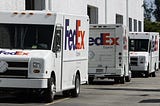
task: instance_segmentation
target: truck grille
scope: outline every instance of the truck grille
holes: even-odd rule
[[[22,77],[25,78],[28,76],[28,62],[6,62],[8,63],[8,67],[7,71],[3,72],[4,73],[0,73],[0,78],[15,78],[13,77],[18,78],[20,77],[21,79]]]
[[[130,61],[131,66],[137,66],[138,64],[138,58],[136,57],[132,57],[131,56]]]

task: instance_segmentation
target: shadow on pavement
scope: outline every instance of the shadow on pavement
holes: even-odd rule
[[[156,92],[160,92],[160,89],[145,89],[131,88],[87,88],[90,89],[105,90],[113,90],[111,91],[116,90],[130,91],[145,91]]]
[[[114,81],[106,80],[96,80],[92,82],[93,83],[88,85],[114,85],[115,84]]]
[[[148,100],[143,100],[138,103],[160,103],[160,99],[146,99]]]
[[[24,96],[20,98],[21,97],[9,96],[0,96],[0,103],[11,103],[15,104],[13,103],[17,104],[21,104],[36,103],[45,103],[45,102],[42,98],[42,97],[35,96],[31,96],[27,97]],[[56,94],[54,102],[55,101],[57,101],[55,100],[66,98],[61,95],[59,95],[57,96]]]

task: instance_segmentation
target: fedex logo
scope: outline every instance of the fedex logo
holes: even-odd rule
[[[26,52],[21,51],[9,52],[1,50],[0,53],[0,54],[9,55],[28,55],[28,53]]]
[[[69,29],[70,24],[70,20],[68,19],[65,20],[65,26],[66,24],[65,29],[65,50],[69,49],[68,50],[84,49],[85,49],[84,40],[85,35],[85,31],[80,30],[81,26],[81,20],[76,20],[76,27],[75,25],[76,29],[72,30],[73,29]]]
[[[101,32],[100,37],[95,37],[97,38],[90,37],[89,40],[89,46],[95,45],[94,44],[98,46],[101,45],[109,45],[107,46],[114,45],[119,45],[119,41],[118,43],[119,38],[117,36],[116,38],[110,37],[110,33],[102,33]]]

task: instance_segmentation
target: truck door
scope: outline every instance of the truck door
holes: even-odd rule
[[[150,72],[153,72],[154,70],[155,65],[154,67],[155,64],[154,63],[155,49],[155,36],[152,35],[152,40],[151,49],[150,62]]]
[[[61,77],[62,73],[62,33],[63,27],[61,26],[56,26],[55,31],[54,41],[53,46],[53,51],[55,54],[55,62],[54,60],[55,63],[55,67],[54,65],[55,69],[56,70],[52,70],[55,71],[56,77],[56,91],[60,91],[62,88],[62,84],[61,86],[62,82],[61,84],[62,78],[61,79],[62,75]]]
[[[90,35],[91,35],[89,39],[90,41],[89,47],[90,51],[90,54],[93,54],[92,58],[90,58],[89,67],[98,68],[95,73],[107,73],[103,70],[97,70],[103,68],[103,69],[108,68],[115,68],[116,66],[116,60],[115,62],[116,54],[116,46],[118,43],[118,41],[119,39],[116,38],[115,29],[116,28],[110,28],[108,29],[90,29],[91,31],[90,30]],[[117,40],[113,40],[115,41],[113,43],[112,39],[116,39],[117,39]]]
[[[152,37],[149,44],[149,51],[148,64],[149,65],[148,68],[149,68],[149,72],[151,72],[152,68],[152,61],[154,49],[154,44],[153,35]]]

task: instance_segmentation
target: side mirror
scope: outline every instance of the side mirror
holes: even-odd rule
[[[61,51],[61,43],[62,31],[62,27],[60,26],[56,26],[54,39],[53,52],[57,53],[57,52]]]

